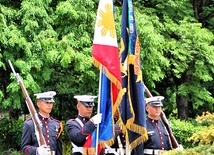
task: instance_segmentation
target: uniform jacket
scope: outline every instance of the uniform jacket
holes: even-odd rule
[[[83,123],[83,127],[76,119],[71,119],[67,121],[66,126],[66,131],[72,143],[79,147],[83,147],[86,141],[86,139],[94,130],[96,128],[94,124],[87,118],[81,117],[79,114],[78,119]],[[81,155],[81,153],[80,153],[76,152],[78,153],[73,153],[73,155]]]
[[[170,138],[165,126],[163,124],[160,120],[156,120],[149,118],[147,118],[147,127],[148,139],[144,144],[144,148],[151,149],[158,149],[162,150],[162,149],[166,150],[170,150],[171,149]]]
[[[61,137],[60,135],[58,139],[57,137],[59,133],[61,128],[60,125],[60,121],[57,120],[50,117],[49,118],[45,118],[38,114],[38,116],[42,123],[42,127],[43,135],[45,139],[48,146],[50,146],[50,150],[53,151],[55,151],[56,155],[62,155],[62,142]],[[37,147],[39,147],[35,133],[34,123],[33,123],[32,119],[29,119],[24,122],[24,124],[22,133],[22,137],[21,146],[22,150],[25,155],[36,155],[36,151]]]
[[[146,123],[147,127],[148,139],[145,143],[139,145],[132,151],[132,155],[143,155],[144,149],[156,149],[163,150],[161,149],[168,150],[172,149],[170,141],[170,138],[165,126],[164,125],[160,120],[156,120],[149,118],[148,117]]]

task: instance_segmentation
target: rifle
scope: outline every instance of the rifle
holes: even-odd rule
[[[167,119],[165,114],[162,110],[161,113],[160,117],[168,132],[170,137],[171,143],[173,148],[177,148],[179,145],[175,137],[174,136],[168,120]],[[150,97],[153,97],[151,93],[147,87],[145,85],[144,83],[144,86],[146,94]]]
[[[117,139],[119,147],[120,155],[124,155],[124,152],[122,143],[119,135],[118,134]]]
[[[18,74],[19,73],[16,73],[10,60],[8,60],[10,66],[13,72],[16,79],[20,86],[25,97],[25,101],[27,105],[29,111],[33,121],[35,129],[35,132],[39,146],[44,145],[48,146],[46,144],[46,143],[45,139],[43,135],[42,128],[42,124],[38,117],[37,111],[36,110],[30,97],[29,96],[27,91],[25,87]]]

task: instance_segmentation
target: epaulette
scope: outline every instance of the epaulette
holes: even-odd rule
[[[56,119],[55,119],[52,117],[50,117],[50,119],[55,121],[59,123],[60,123],[60,121]]]
[[[76,120],[74,119],[69,119],[68,122]]]
[[[59,122],[60,126],[60,131],[58,132],[57,139],[59,138],[64,128],[62,122],[61,121]]]
[[[28,120],[32,120],[31,116],[30,118],[26,119],[25,122],[30,121]]]

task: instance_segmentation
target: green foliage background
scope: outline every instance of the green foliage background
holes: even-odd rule
[[[0,61],[1,73],[0,106],[2,110],[8,109],[26,112],[25,102],[19,86],[13,76],[7,60],[11,60],[16,70],[20,75],[27,90],[34,101],[33,93],[49,90],[57,90],[57,97],[56,108],[53,112],[54,116],[61,120],[71,117],[75,117],[76,112],[75,107],[76,102],[72,97],[77,94],[98,94],[99,72],[91,63],[91,53],[98,0],[44,0],[46,1],[33,0],[13,1],[1,0],[0,9]],[[192,3],[188,0],[172,1],[165,2],[157,0],[147,1],[139,1],[134,1],[136,22],[141,45],[141,53],[143,72],[143,78],[145,83],[153,95],[162,95],[166,98],[165,102],[166,114],[173,113],[183,120],[194,116],[208,110],[213,111],[213,92],[214,52],[213,17],[203,22],[196,18]],[[118,39],[118,44],[120,39],[120,34],[122,1],[115,1],[115,20]],[[200,18],[204,18],[212,12],[212,0],[206,2],[203,13]]]
[[[15,80],[8,62],[9,59],[13,64],[15,69],[20,76],[31,98],[35,102],[34,94],[42,91],[53,90],[57,91],[56,101],[51,115],[55,118],[61,120],[65,123],[68,119],[76,117],[77,112],[76,107],[76,101],[72,97],[77,94],[98,94],[99,72],[91,63],[91,53],[98,0],[0,0],[0,112],[8,116],[7,120],[0,122],[3,126],[2,130],[10,133],[2,135],[1,144],[5,140],[5,136],[16,136],[13,140],[14,148],[17,148],[20,137],[19,133],[21,129],[20,115],[28,112],[20,87]],[[213,81],[214,73],[214,19],[212,15],[214,6],[214,0],[208,0],[202,7],[200,1],[194,1],[198,4],[193,6],[193,1],[186,0],[171,0],[167,1],[159,0],[134,0],[134,7],[138,33],[141,45],[141,55],[143,71],[143,80],[153,95],[161,95],[165,96],[164,105],[164,110],[167,116],[178,118],[183,120],[187,120],[201,114],[205,111],[213,112],[214,96],[214,85]],[[176,132],[178,139],[187,146],[189,147],[190,143],[186,141],[187,137],[198,129],[189,124],[174,120],[176,124],[172,127]],[[116,0],[114,4],[115,19],[118,41],[120,41],[120,36],[122,1]],[[180,125],[183,126],[180,130],[176,127]],[[188,135],[181,135],[184,130]],[[10,145],[3,148],[8,149]],[[9,127],[14,124],[14,128]]]

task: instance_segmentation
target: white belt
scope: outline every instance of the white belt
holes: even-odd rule
[[[105,143],[106,149],[105,150],[105,154],[112,153],[116,155],[120,155],[116,152],[116,149],[114,148],[112,148]]]
[[[83,147],[80,147],[76,146],[73,142],[72,144],[73,148],[72,149],[73,154],[74,152],[78,152],[83,153]]]
[[[72,150],[73,154],[75,152],[77,152],[83,153],[83,147],[73,147]]]
[[[105,150],[105,154],[110,153],[115,153],[116,151],[116,149],[112,148],[108,149],[110,148],[106,149]]]
[[[146,154],[155,155],[161,155],[167,152],[167,150],[151,149],[144,149],[144,153]]]

